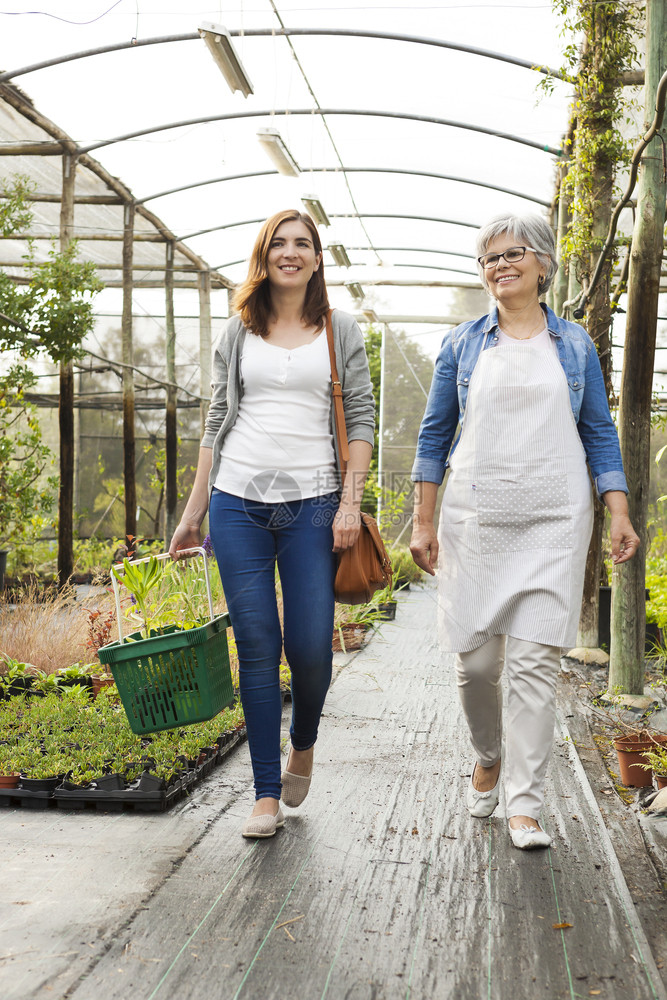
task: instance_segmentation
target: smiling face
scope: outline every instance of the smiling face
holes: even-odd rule
[[[536,253],[526,249],[525,256],[519,262],[508,263],[504,258],[500,258],[496,266],[484,269],[484,275],[489,291],[501,304],[526,303],[539,298],[539,279],[544,277],[545,270]],[[513,247],[526,245],[509,234],[503,234],[490,242],[485,250],[486,254],[500,254]]]
[[[315,250],[312,236],[307,226],[299,220],[290,220],[282,223],[276,230],[269,246],[266,264],[269,284],[277,289],[302,289],[304,293],[312,275],[320,268],[322,255]]]

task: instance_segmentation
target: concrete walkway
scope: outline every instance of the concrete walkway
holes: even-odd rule
[[[666,994],[586,776],[564,728],[560,732],[549,776],[544,824],[557,840],[550,851],[523,853],[510,847],[502,806],[489,821],[472,820],[463,803],[472,761],[449,666],[435,644],[435,590],[428,588],[405,595],[397,618],[344,666],[330,692],[316,755],[316,775],[310,797],[271,841],[249,842],[240,838],[240,825],[251,808],[250,765],[245,745],[180,807],[165,815],[0,812],[0,996],[5,1000],[128,1000],[324,1000],[555,1000],[594,996],[622,1000],[665,1000]]]

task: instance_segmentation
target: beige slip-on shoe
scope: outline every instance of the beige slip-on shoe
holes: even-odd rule
[[[260,839],[274,836],[277,828],[284,826],[285,822],[285,818],[279,806],[276,815],[265,814],[254,816],[251,815],[246,821],[242,829],[242,836],[248,838]]]
[[[286,770],[282,774],[281,778],[282,784],[282,791],[281,798],[283,803],[289,807],[294,808],[302,804],[308,794],[311,782],[311,776],[303,776],[294,774]]]

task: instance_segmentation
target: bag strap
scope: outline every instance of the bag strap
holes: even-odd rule
[[[332,310],[328,309],[326,320],[326,328],[331,370],[333,404],[334,408],[334,416],[340,463],[342,476],[344,476],[349,458],[349,451],[342,395],[342,386],[338,374],[335,355],[332,320]]]

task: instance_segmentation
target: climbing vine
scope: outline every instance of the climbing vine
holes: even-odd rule
[[[572,221],[561,248],[564,259],[576,259],[587,272],[590,254],[600,250],[605,235],[596,223],[600,207],[604,216],[612,195],[614,178],[619,168],[628,163],[632,152],[632,140],[626,139],[621,132],[628,110],[620,75],[634,67],[637,57],[636,39],[642,26],[645,7],[644,3],[600,0],[553,0],[553,8],[563,19],[563,35],[574,40],[565,47],[563,73],[575,89],[571,123],[564,151],[569,160],[569,170],[562,182],[560,196],[572,201]],[[546,90],[554,85],[547,77],[542,85]]]

